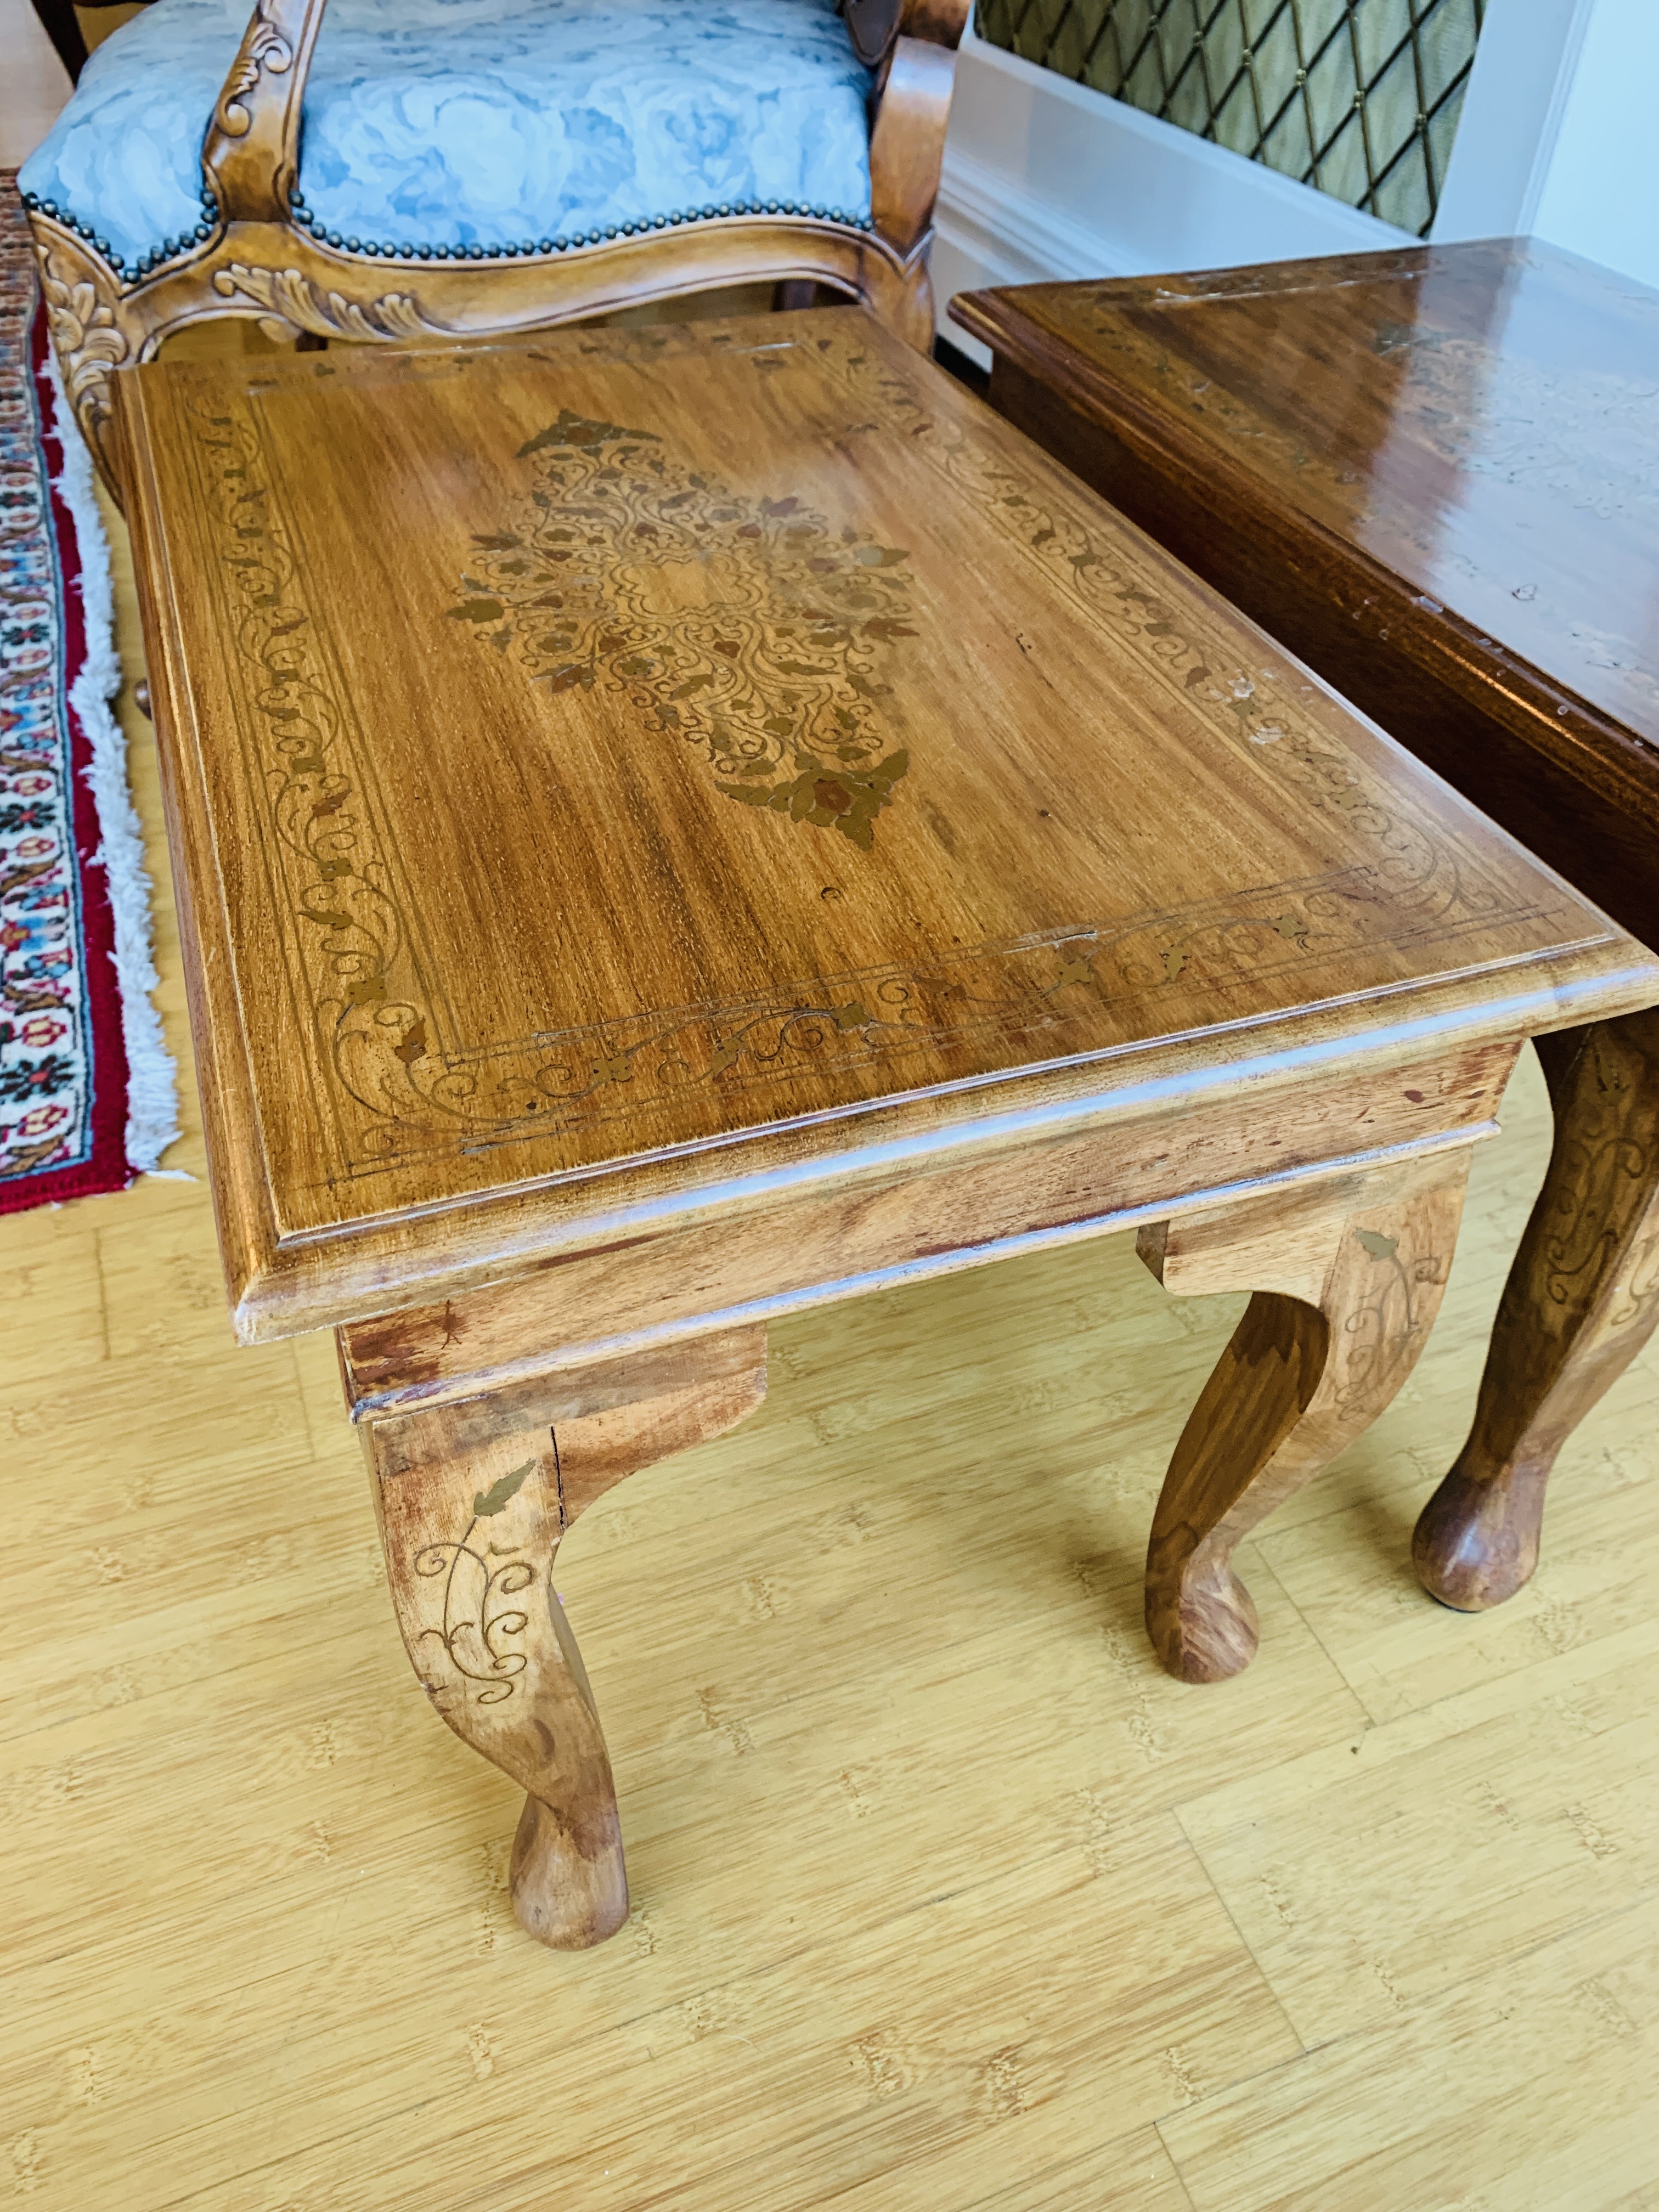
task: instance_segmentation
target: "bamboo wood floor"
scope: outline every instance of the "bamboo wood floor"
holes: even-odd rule
[[[0,1559],[0,2197],[41,2212],[1659,2212],[1659,1359],[1650,1354],[1578,1435],[1562,1465],[1537,1582],[1501,1612],[1464,1619],[1423,1598],[1407,1565],[1411,1521],[1464,1431],[1491,1311],[1547,1149],[1541,1081],[1525,1056],[1502,1139],[1483,1151],[1444,1318],[1413,1383],[1373,1433],[1240,1553],[1264,1621],[1261,1658],[1234,1683],[1185,1688],[1157,1669],[1139,1626],[1140,1555],[1168,1450],[1242,1301],[1169,1299],[1117,1238],[830,1309],[776,1328],[770,1401],[743,1431],[636,1478],[580,1522],[558,1577],[595,1680],[617,1766],[636,1907],[624,1932],[593,1954],[552,1955],[515,1929],[504,1888],[516,1793],[437,1723],[416,1686],[392,1626],[367,1487],[325,1339],[238,1351],[226,1326],[206,1184],[165,1182],[0,1223],[0,1459],[11,1534]],[[179,963],[164,887],[158,916],[168,1032],[188,1065]],[[165,886],[149,729],[127,710],[139,795]],[[202,1173],[194,1102],[173,1164]],[[125,651],[138,665],[131,585],[122,583]]]

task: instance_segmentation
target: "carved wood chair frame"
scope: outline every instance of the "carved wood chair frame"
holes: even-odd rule
[[[647,303],[757,281],[818,283],[856,299],[919,350],[932,348],[934,311],[927,264],[957,57],[970,0],[841,0],[859,58],[876,71],[871,106],[872,220],[866,228],[818,210],[735,206],[685,222],[568,246],[423,256],[368,245],[355,252],[308,224],[296,200],[303,92],[326,0],[258,0],[204,134],[202,219],[192,235],[135,282],[124,277],[86,226],[40,201],[27,206],[55,353],[77,418],[106,482],[118,499],[122,472],[112,426],[111,372],[153,357],[167,338],[196,321],[252,316],[272,338],[395,343],[510,335]]]

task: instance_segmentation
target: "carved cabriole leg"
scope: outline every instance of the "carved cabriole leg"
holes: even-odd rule
[[[1148,1552],[1145,1602],[1149,1635],[1163,1666],[1180,1680],[1210,1682],[1239,1672],[1254,1656],[1259,1636],[1254,1602],[1230,1565],[1237,1543],[1369,1427],[1405,1382],[1428,1338],[1447,1280],[1462,1207],[1469,1153],[1463,1147],[1317,1187],[1294,1200],[1265,1200],[1170,1221],[1142,1232],[1138,1249],[1167,1288],[1181,1295],[1247,1289],[1255,1293],[1182,1431],[1158,1504]]]
[[[765,1329],[751,1327],[691,1341],[676,1363],[660,1355],[567,1371],[412,1411],[359,1407],[398,1621],[416,1672],[445,1722],[528,1793],[512,1852],[510,1882],[516,1915],[530,1934],[558,1948],[585,1948],[613,1933],[627,1917],[628,1894],[614,1785],[592,1688],[550,1580],[562,1536],[586,1507],[628,1474],[732,1428],[760,1403],[765,1393]],[[348,1377],[354,1329],[338,1332]]]
[[[1557,1123],[1548,1173],[1512,1267],[1495,1322],[1472,1432],[1460,1456],[1425,1509],[1414,1534],[1413,1554],[1423,1586],[1449,1607],[1480,1611],[1510,1598],[1535,1571],[1547,1481],[1560,1446],[1649,1340],[1659,1318],[1659,1010],[1538,1041]]]

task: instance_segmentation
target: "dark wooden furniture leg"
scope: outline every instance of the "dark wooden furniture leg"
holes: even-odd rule
[[[33,0],[35,13],[69,75],[71,83],[76,83],[89,56],[71,0]]]
[[[420,1682],[447,1724],[527,1791],[513,1850],[509,1882],[517,1917],[530,1933],[556,1948],[585,1948],[611,1935],[628,1917],[628,1892],[614,1784],[592,1687],[550,1579],[562,1534],[586,1506],[629,1473],[732,1428],[763,1401],[765,1385],[765,1329],[757,1325],[696,1340],[684,1348],[678,1376],[661,1355],[557,1373],[414,1411],[358,1406],[398,1626]],[[350,1400],[353,1340],[383,1324],[339,1331]]]
[[[1146,1611],[1149,1636],[1165,1670],[1184,1681],[1213,1681],[1239,1672],[1255,1655],[1259,1632],[1254,1601],[1230,1564],[1237,1542],[1370,1426],[1405,1382],[1425,1343],[1443,1297],[1461,1218],[1469,1155],[1462,1148],[1317,1188],[1305,1196],[1181,1218],[1142,1232],[1138,1249],[1167,1288],[1179,1294],[1250,1289],[1255,1294],[1180,1436],[1155,1513],[1146,1564]]]
[[[1494,1327],[1473,1429],[1462,1453],[1419,1517],[1413,1555],[1424,1588],[1446,1605],[1471,1612],[1501,1604],[1528,1581],[1537,1564],[1545,1492],[1551,1468],[1564,1442],[1646,1343],[1659,1319],[1659,1010],[1537,1039],[1555,1116],[1555,1140],[1548,1171],[1507,1282]]]

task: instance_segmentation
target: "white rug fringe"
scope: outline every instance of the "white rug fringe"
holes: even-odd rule
[[[129,1079],[125,1154],[134,1170],[153,1172],[179,1132],[176,1071],[151,994],[159,984],[152,952],[150,880],[144,866],[142,833],[128,785],[125,738],[109,706],[123,679],[114,642],[112,585],[108,548],[94,488],[92,463],[52,360],[49,368],[55,399],[55,426],[65,460],[55,486],[74,520],[79,549],[87,652],[69,696],[88,740],[91,759],[84,773],[94,800],[101,839],[92,864],[105,867],[113,920],[114,951]]]

